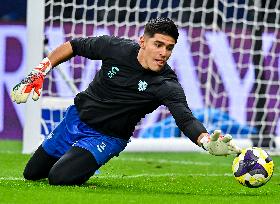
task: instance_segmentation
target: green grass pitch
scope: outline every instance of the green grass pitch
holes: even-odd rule
[[[280,176],[278,166],[280,160],[280,156],[273,156],[275,167],[274,174],[272,178],[265,186],[255,189],[244,187],[237,182],[232,175],[231,170],[232,156],[226,157],[216,157],[211,155],[199,153],[121,153],[119,157],[113,159],[100,169],[100,174],[93,176],[85,185],[68,187],[64,186],[49,186],[47,180],[43,180],[35,182],[25,181],[22,176],[22,172],[25,165],[30,156],[21,154],[21,143],[14,141],[2,141],[0,143],[0,203],[32,204],[43,203],[64,203],[84,203],[155,203],[216,203],[214,204],[225,203],[229,204],[236,203],[266,203],[270,204],[275,203],[280,203]]]

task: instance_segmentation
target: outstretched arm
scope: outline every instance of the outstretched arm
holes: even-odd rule
[[[210,136],[206,129],[201,122],[198,121],[193,115],[187,104],[185,95],[183,90],[179,84],[173,81],[165,81],[165,88],[162,88],[163,92],[163,104],[167,106],[175,119],[176,123],[183,133],[189,137],[193,142],[207,151],[211,154],[219,156],[219,155],[223,155],[236,154],[240,153],[240,149],[231,141],[232,137],[228,134],[224,136],[221,135],[221,131],[215,130]]]
[[[44,79],[45,77],[52,68],[74,56],[72,47],[70,43],[71,42],[66,42],[58,47],[54,50],[35,67],[27,77],[26,77],[18,84],[12,89],[11,96],[12,100],[17,103],[25,103],[27,100],[31,92],[33,92],[33,94],[32,99],[36,101],[40,97]]]

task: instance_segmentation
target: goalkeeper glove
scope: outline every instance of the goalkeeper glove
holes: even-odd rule
[[[44,58],[40,64],[32,70],[30,74],[19,83],[12,89],[11,95],[12,101],[16,102],[17,104],[24,103],[26,102],[31,92],[33,91],[33,95],[32,98],[34,101],[38,100],[41,94],[43,83],[45,77],[52,67],[50,60],[48,58]]]
[[[228,134],[224,135],[226,136],[221,136],[221,131],[219,130],[215,130],[211,135],[205,136],[200,140],[200,142],[203,148],[209,152],[210,154],[218,156],[224,156],[232,154],[237,154],[241,153],[241,149],[235,145],[232,141],[232,136]]]

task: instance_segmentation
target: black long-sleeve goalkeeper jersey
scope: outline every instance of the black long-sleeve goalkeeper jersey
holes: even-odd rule
[[[204,132],[207,132],[205,128],[193,115],[187,104],[184,92],[178,81],[177,76],[167,63],[160,72],[154,72],[143,68],[137,59],[137,55],[140,48],[138,44],[131,40],[109,36],[99,36],[101,37],[79,38],[70,41],[74,54],[94,60],[102,60],[102,67],[86,90],[81,92],[75,97],[74,102],[78,110],[79,114],[81,120],[96,130],[107,135],[128,140],[132,135],[136,125],[145,115],[151,112],[161,105],[167,106],[175,119],[176,123],[180,129],[186,135],[195,143],[199,135]]]

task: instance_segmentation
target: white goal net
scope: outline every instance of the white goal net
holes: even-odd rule
[[[172,56],[168,63],[175,71],[185,91],[188,103],[194,114],[207,128],[211,132],[215,129],[221,129],[223,133],[231,133],[239,145],[244,146],[251,145],[265,147],[275,151],[280,132],[279,113],[280,108],[279,71],[280,34],[279,29],[280,22],[279,1],[247,0],[204,0],[200,1],[192,0],[188,1],[180,0],[169,1],[161,0],[133,0],[129,1],[119,0],[46,0],[44,7],[45,16],[44,20],[45,54],[67,40],[79,37],[102,35],[113,35],[137,40],[143,33],[143,27],[149,19],[159,17],[168,17],[174,20],[179,29],[180,35]],[[60,121],[66,108],[71,104],[76,93],[86,89],[101,65],[101,61],[93,61],[80,57],[76,57],[62,64],[48,76],[44,84],[41,111],[41,133],[42,137],[46,136]],[[131,144],[127,149],[136,150],[144,148],[148,150],[173,150],[177,151],[186,150],[196,150],[194,145],[182,135],[169,111],[162,106],[144,118],[136,127]],[[139,142],[140,146],[133,146],[134,141]],[[153,145],[158,144],[158,148]],[[166,142],[167,146],[163,147]]]

